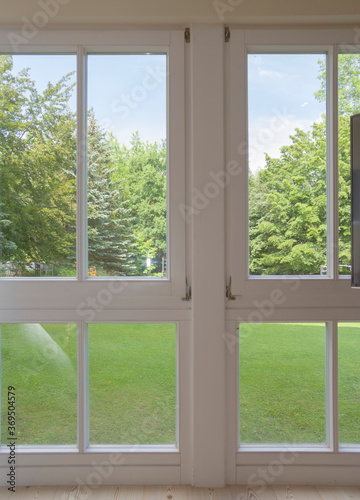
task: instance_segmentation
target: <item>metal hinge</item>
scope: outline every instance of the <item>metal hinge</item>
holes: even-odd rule
[[[186,43],[190,43],[190,29],[188,26],[186,29],[185,27],[184,35],[185,41]]]
[[[186,293],[185,297],[184,297],[180,300],[185,301],[190,301],[192,297],[191,294],[191,286],[188,285],[188,282],[186,277]]]
[[[229,27],[225,27],[225,42],[229,42],[230,38],[230,29]]]
[[[231,278],[230,276],[229,283],[226,287],[226,296],[227,300],[236,300],[236,298],[233,294],[232,296],[231,287]]]

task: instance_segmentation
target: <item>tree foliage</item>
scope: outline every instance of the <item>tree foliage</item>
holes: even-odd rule
[[[124,200],[122,195],[121,182],[115,183],[112,177],[112,173],[115,168],[111,145],[97,123],[92,109],[89,114],[88,129],[88,235],[89,265],[108,274],[125,275],[132,275],[135,269],[134,262],[135,238],[132,232],[129,204],[128,200]]]
[[[75,273],[76,249],[76,116],[69,106],[69,101],[74,90],[70,73],[54,84],[49,83],[43,92],[39,92],[27,69],[14,75],[12,56],[0,55],[0,241],[2,272],[9,273],[9,267],[20,275],[30,271],[29,263],[59,264],[58,273],[67,276]],[[87,152],[88,179],[87,202],[89,263],[92,275],[136,275],[161,271],[161,259],[166,256],[166,145],[141,141],[139,134],[134,134],[130,147],[120,146],[117,138],[105,133],[98,124],[94,112],[90,109],[88,117]],[[159,260],[160,265],[146,268],[146,256]]]
[[[166,191],[167,187],[166,164],[166,142],[159,143],[142,142],[138,132],[132,135],[130,147],[121,146],[115,141],[114,146],[117,169],[114,174],[118,182],[124,179],[126,196],[128,197],[130,210],[133,220],[133,227],[137,240],[138,251],[137,264],[138,273],[146,272],[145,259],[148,256],[157,263],[152,269],[153,273],[160,273],[162,259],[166,257],[166,227],[167,202]]]
[[[314,123],[309,131],[296,130],[290,145],[281,147],[279,159],[267,157],[265,168],[254,174],[250,173],[249,186],[249,196],[250,274],[288,275],[320,274],[320,266],[327,266],[327,224],[326,119],[324,115],[320,123]],[[339,265],[346,265],[350,264],[350,147],[349,116],[360,111],[360,56],[355,54],[342,54],[339,58],[339,192]],[[326,69],[323,62],[319,61],[320,90],[316,94],[316,98],[321,101],[326,100]]]
[[[68,82],[70,75],[64,77],[55,85],[49,84],[41,95],[37,90],[35,84],[30,78],[28,71],[24,70],[17,75],[12,74],[13,63],[11,56],[0,56],[0,139],[1,239],[2,261],[39,262],[57,261],[65,256],[75,256],[75,228],[74,224],[76,156],[75,119],[67,105],[73,88]]]

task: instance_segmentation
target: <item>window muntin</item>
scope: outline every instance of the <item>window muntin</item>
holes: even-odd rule
[[[76,276],[76,128],[76,55],[48,54],[4,55],[0,56],[0,116],[1,131],[0,154],[0,277]]]
[[[167,275],[167,76],[167,55],[150,53],[142,54],[89,54],[87,58],[88,132],[87,136],[88,248],[89,276],[158,276],[163,277]]]
[[[53,323],[49,324],[29,323],[9,323],[1,325],[1,441],[5,447],[10,436],[16,438],[16,445],[77,445],[77,325],[69,323]],[[15,401],[11,398],[15,414],[14,429],[8,429],[8,386],[14,387]]]
[[[326,54],[280,53],[248,53],[248,113],[249,167],[249,275],[315,275],[326,274],[327,262],[327,229],[328,225],[327,202],[327,147],[326,92],[321,92],[320,79],[326,87],[327,75]]]
[[[239,377],[240,444],[326,444],[326,336],[324,323],[241,323],[239,327]]]
[[[89,445],[121,444],[123,445],[176,444],[176,324],[156,323],[140,324],[136,323],[120,324],[107,324],[90,324],[88,333],[89,339]]]

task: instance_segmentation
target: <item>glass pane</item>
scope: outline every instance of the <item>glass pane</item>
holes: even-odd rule
[[[324,88],[326,81],[326,56],[322,54],[248,54],[249,191],[249,275],[313,275],[326,274],[327,260],[326,244],[327,240],[326,141],[326,95]]]
[[[326,443],[325,343],[325,324],[315,323],[290,324],[280,323],[240,324],[240,443],[290,443]]]
[[[174,444],[176,440],[175,433],[176,383],[176,324],[91,324],[89,328],[89,386],[90,444]]]
[[[16,445],[64,445],[77,443],[77,327],[73,324],[5,324],[1,325],[1,411],[2,415],[1,440],[3,444],[8,442],[8,437],[17,437]],[[15,399],[15,430],[8,429],[8,386],[14,387]]]
[[[359,365],[360,347],[360,323],[340,323],[338,326],[338,411],[339,433],[339,442],[343,444],[360,444],[360,429],[359,425],[360,419],[360,406],[359,402],[360,388],[360,369]]]
[[[166,129],[167,125],[166,96],[167,79],[166,54],[95,54],[88,56],[88,249],[89,276],[166,276],[167,272],[167,198],[166,194],[167,180]]]
[[[351,188],[350,181],[351,177],[350,166],[350,116],[354,114],[360,113],[360,54],[353,54],[347,53],[338,55],[338,126],[339,142],[338,153],[339,159],[338,163],[339,173],[339,274],[344,275],[351,275]]]
[[[0,55],[0,276],[13,277],[76,276],[76,128],[75,101],[76,55],[53,55]]]

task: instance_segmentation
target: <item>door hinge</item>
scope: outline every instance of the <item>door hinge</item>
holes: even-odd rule
[[[186,43],[190,43],[190,29],[188,26],[186,29],[185,27],[184,35],[185,41]]]
[[[191,292],[191,286],[188,285],[188,281],[186,277],[186,295],[180,300],[185,301],[190,301],[192,297]]]
[[[226,296],[227,300],[236,300],[236,298],[233,294],[232,296],[231,287],[231,277],[230,275],[229,283],[226,287]]]
[[[225,42],[229,42],[230,38],[230,29],[229,27],[225,27]]]

